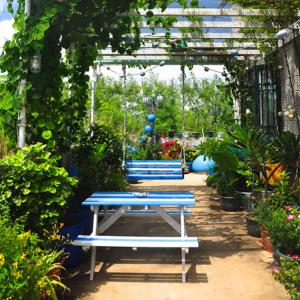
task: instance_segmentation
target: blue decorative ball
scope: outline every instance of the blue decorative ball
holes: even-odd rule
[[[150,114],[149,116],[148,114],[147,120],[150,122],[154,122],[156,118],[156,115],[154,114]]]
[[[147,140],[147,136],[143,135],[140,137],[141,142],[146,142]]]
[[[137,149],[135,147],[131,147],[130,153],[131,152],[133,154],[137,153]]]
[[[144,131],[147,133],[152,133],[153,129],[152,126],[148,125],[146,127],[145,125]]]
[[[215,167],[215,163],[214,161],[204,157],[205,156],[201,155],[197,157],[192,164],[192,170],[196,172],[207,172],[211,170]]]

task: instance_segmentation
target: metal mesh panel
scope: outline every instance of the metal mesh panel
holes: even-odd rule
[[[281,103],[283,110],[289,106],[295,107],[299,115],[300,111],[300,74],[299,70],[300,40],[300,36],[296,37],[295,39],[293,35],[289,37],[287,42],[283,43],[279,50],[279,64],[281,67],[279,71],[280,73],[281,97]],[[294,132],[295,134],[299,134],[299,130],[296,118],[292,120],[285,116],[283,116],[283,130],[286,131],[288,130]]]

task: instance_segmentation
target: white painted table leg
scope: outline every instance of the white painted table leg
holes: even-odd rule
[[[98,219],[99,206],[92,206],[91,208],[93,211],[93,229],[91,235],[92,236],[96,236],[97,233]],[[96,247],[94,246],[92,247],[91,258],[90,276],[90,280],[93,280],[95,267],[96,257]]]
[[[94,277],[95,264],[96,260],[96,247],[94,247],[96,246],[92,247],[91,260],[90,275],[90,280],[92,281]]]
[[[182,254],[181,252],[182,256],[182,282],[185,283],[186,281],[186,273],[185,258],[185,250],[183,247],[181,250]]]
[[[180,208],[180,218],[181,236],[182,238],[186,236],[185,224],[184,215],[184,208],[182,205]],[[187,250],[186,248],[182,248],[181,250],[182,260],[182,281],[183,283],[186,282],[186,272],[185,259],[185,255]]]

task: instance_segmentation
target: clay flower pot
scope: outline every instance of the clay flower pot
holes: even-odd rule
[[[262,226],[259,228],[261,232],[261,239],[263,247],[265,250],[271,253],[273,253],[273,246],[271,242],[270,241],[269,234],[266,228]]]

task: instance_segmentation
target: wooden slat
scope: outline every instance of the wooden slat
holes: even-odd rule
[[[149,49],[141,49],[133,53],[132,56],[164,56],[166,55],[173,56],[197,55],[196,51],[189,49],[184,50],[186,51],[180,52],[167,52],[166,50],[162,49],[154,49],[156,48],[151,49],[147,48]],[[260,55],[262,51],[254,49],[253,50],[249,49],[240,49],[238,55]],[[216,56],[220,55],[225,56],[231,56],[228,52],[224,51],[208,51],[203,55],[208,56]],[[123,56],[116,52],[112,52],[108,49],[109,50],[102,50],[100,55],[104,57],[105,56],[116,56],[121,57]]]
[[[233,21],[229,22],[219,21],[208,21],[196,22],[184,21],[180,21],[178,22],[174,22],[171,27],[174,28],[228,28],[232,29],[233,28],[264,28],[269,29],[276,28],[280,28],[280,24],[269,23],[253,22]],[[144,29],[145,28],[151,28],[152,26],[150,26],[145,22],[141,22],[140,27],[140,28]],[[157,28],[161,28],[163,27],[159,24],[152,27]]]
[[[263,16],[261,15],[276,16],[282,14],[280,11],[272,9],[251,9],[229,8],[185,8],[187,9],[181,8],[169,8],[163,11],[159,9],[155,9],[151,10],[156,16]],[[142,15],[144,15],[148,12],[145,10],[141,10],[138,12]],[[300,17],[300,10],[295,14]]]
[[[197,237],[147,237],[125,236],[95,236],[79,235],[77,239],[73,243],[74,245],[79,246],[88,246],[111,247],[115,247],[150,248],[195,248],[199,246]]]
[[[232,33],[228,32],[230,33],[205,33],[201,34],[193,33],[195,34],[187,33],[173,33],[171,34],[171,38],[184,38],[189,40],[216,39],[252,39],[250,40],[259,39],[264,39],[271,38],[266,34],[245,34],[240,32],[236,32]],[[165,34],[159,34],[157,33],[152,35],[143,33],[141,35],[141,39],[144,40],[164,40],[165,38]]]

